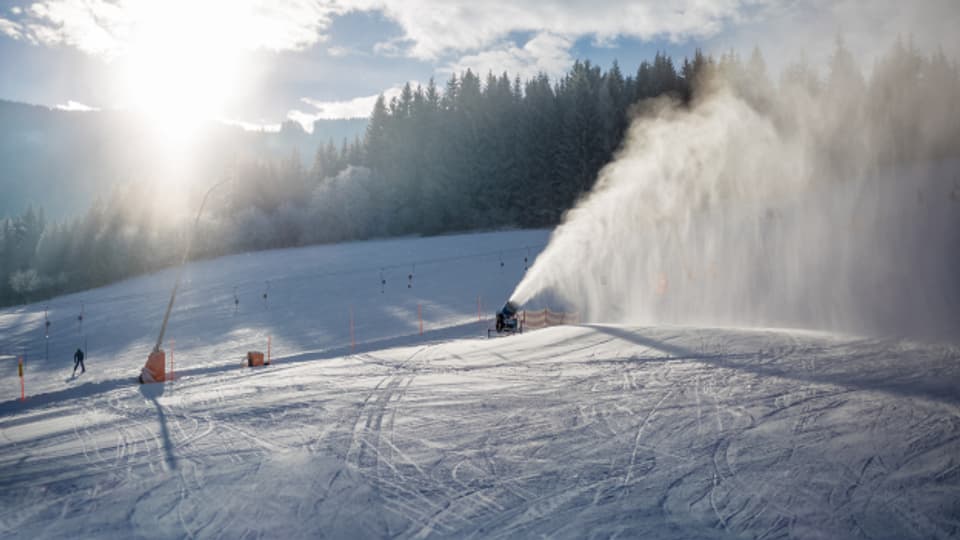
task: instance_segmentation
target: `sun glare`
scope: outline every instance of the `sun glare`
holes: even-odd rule
[[[181,145],[196,137],[200,127],[210,120],[220,117],[240,81],[238,66],[244,51],[234,38],[239,29],[225,20],[230,6],[204,2],[189,3],[172,1],[146,3],[143,9],[150,10],[137,16],[138,23],[129,39],[129,47],[121,60],[118,83],[127,107],[142,115],[153,131],[167,144]]]

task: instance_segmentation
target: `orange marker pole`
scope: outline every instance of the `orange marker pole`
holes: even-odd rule
[[[353,309],[351,306],[350,311],[350,331],[351,349],[351,353],[354,352],[355,347],[354,324],[354,320]]]
[[[419,332],[422,337],[423,334],[423,327],[422,310],[422,306],[419,302],[418,305],[418,312],[419,328]]]
[[[23,358],[21,355],[19,358],[18,369],[21,385],[21,396],[20,400],[25,402],[25,392],[24,375]]]

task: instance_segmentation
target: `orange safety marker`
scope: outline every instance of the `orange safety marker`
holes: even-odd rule
[[[422,337],[423,334],[423,327],[422,310],[422,306],[419,302],[418,305],[418,312],[419,328],[419,332]]]
[[[164,350],[155,350],[150,353],[146,363],[140,374],[141,383],[156,383],[163,382],[167,379],[166,374],[166,354]]]
[[[18,363],[18,371],[21,384],[21,396],[20,400],[25,402],[25,391],[24,376],[24,372],[23,357],[20,355]]]

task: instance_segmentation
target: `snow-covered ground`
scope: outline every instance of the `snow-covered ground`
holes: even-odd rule
[[[44,338],[44,304],[0,311],[0,483],[0,536],[16,538],[376,538],[385,537],[882,538],[952,538],[960,535],[960,348],[950,345],[772,329],[652,328],[590,324],[549,328],[502,339],[485,338],[490,318],[547,241],[548,231],[527,231],[361,243],[235,256],[190,265],[168,329],[179,379],[172,383],[140,386],[133,382],[156,338],[175,270],[51,301],[49,353]],[[274,366],[241,369],[240,358],[247,349],[264,349],[270,335]],[[26,350],[28,400],[20,403],[14,356]],[[87,341],[87,374],[71,381],[72,350]],[[351,352],[350,317],[354,320],[356,346]],[[424,334],[419,334],[418,304],[424,319]],[[76,320],[83,302],[83,328]],[[235,314],[234,286],[241,303]]]

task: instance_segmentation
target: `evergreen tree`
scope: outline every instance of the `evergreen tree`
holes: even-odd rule
[[[955,156],[960,129],[960,76],[956,65],[941,51],[924,58],[909,40],[899,40],[876,64],[866,81],[856,58],[839,37],[827,64],[814,67],[804,57],[784,70],[778,89],[770,83],[761,51],[755,47],[745,63],[735,51],[724,52],[717,61],[698,50],[678,66],[662,51],[640,63],[634,75],[625,77],[617,61],[606,71],[588,61],[576,61],[565,75],[554,81],[542,73],[525,81],[508,73],[479,75],[470,70],[451,75],[441,91],[432,78],[425,87],[406,85],[394,100],[378,96],[363,136],[341,141],[339,148],[331,138],[316,148],[310,170],[305,172],[297,151],[282,157],[248,156],[229,167],[229,196],[216,218],[202,225],[194,255],[211,256],[231,251],[349,240],[396,234],[430,234],[490,227],[548,227],[556,225],[567,210],[592,189],[600,170],[612,160],[626,133],[632,106],[644,100],[665,95],[689,104],[715,78],[730,84],[734,93],[761,111],[778,111],[772,119],[784,134],[810,118],[789,115],[792,110],[814,111],[824,118],[843,118],[846,122],[821,122],[814,144],[818,155],[826,155],[829,178],[843,178],[863,173],[852,169],[848,155],[870,155],[881,165]],[[186,237],[187,227],[160,230],[151,206],[137,203],[154,197],[132,189],[119,190],[70,223],[47,225],[42,208],[28,208],[20,215],[0,220],[0,303],[26,302],[44,295],[82,289],[174,263]],[[286,136],[293,136],[300,126],[284,126]]]

